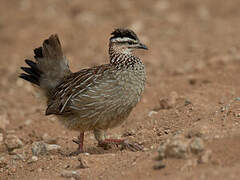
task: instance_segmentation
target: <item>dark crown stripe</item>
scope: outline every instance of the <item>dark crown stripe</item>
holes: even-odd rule
[[[136,40],[138,40],[138,38],[136,34],[131,30],[130,29],[126,29],[118,28],[119,29],[114,29],[116,30],[112,32],[111,35],[113,35],[110,39],[118,38],[122,38],[126,37]]]

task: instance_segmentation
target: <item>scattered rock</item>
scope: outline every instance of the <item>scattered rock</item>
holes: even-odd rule
[[[167,146],[166,152],[166,156],[178,158],[185,158],[183,159],[187,158],[188,154],[189,154],[188,150],[189,144],[189,140],[187,139],[185,139],[181,137],[176,137],[172,139]]]
[[[170,109],[171,107],[169,104],[168,99],[164,98],[166,99],[160,99],[159,103],[160,107],[159,109]]]
[[[0,142],[3,142],[3,133],[0,133]]]
[[[185,100],[184,105],[187,106],[193,103],[189,100]]]
[[[44,142],[45,142],[49,144],[57,144],[57,138],[49,136],[46,132],[42,137]]]
[[[195,85],[197,82],[197,78],[193,77],[189,77],[188,80],[189,84],[191,85]]]
[[[182,135],[176,135],[166,140],[160,144],[158,151],[158,155],[157,159],[160,160],[161,160],[167,157],[178,158],[185,159],[196,155],[198,156],[205,153],[204,152],[205,146],[203,140],[199,137],[195,137],[191,139],[191,137],[185,137]]]
[[[48,152],[52,151],[56,151],[60,149],[62,147],[60,145],[52,144],[46,144],[46,147]]]
[[[151,111],[148,113],[148,117],[150,117],[155,114],[159,114],[158,113],[157,111]]]
[[[197,166],[198,162],[196,158],[192,158],[194,159],[188,159],[184,165],[182,166],[181,171],[183,171],[187,169],[192,168]]]
[[[25,159],[25,156],[21,154],[14,154],[16,155],[12,155],[12,159],[17,160],[22,160],[24,163]]]
[[[157,170],[158,169],[166,168],[165,167],[165,165],[162,160],[157,162],[156,163],[153,167],[153,168]]]
[[[200,163],[208,163],[211,158],[212,152],[210,149],[207,149],[207,150],[203,152],[198,161]]]
[[[13,151],[14,149],[21,148],[23,146],[23,142],[15,135],[11,134],[7,134],[4,143],[5,141],[6,148],[7,146],[8,151]]]
[[[172,91],[169,96],[169,98],[166,98],[160,99],[159,103],[159,107],[158,107],[153,110],[168,109],[173,108],[175,105],[179,96],[178,95],[175,91]]]
[[[197,154],[203,151],[204,149],[204,143],[202,139],[198,137],[197,137],[193,139],[190,145],[191,151],[196,154]]]
[[[61,148],[61,146],[54,144],[49,144],[42,142],[44,141],[40,141],[38,142],[34,142],[32,145],[32,154],[35,156],[44,155],[51,151],[55,151]]]
[[[7,166],[7,162],[4,157],[1,157],[0,160],[0,169],[6,167]]]
[[[81,157],[79,157],[78,160],[80,164],[77,166],[77,169],[82,169],[89,168],[86,162],[84,160],[83,161]]]
[[[135,136],[136,134],[135,130],[133,129],[129,129],[131,130],[126,130],[128,131],[124,132],[122,136],[124,137],[131,136]]]
[[[35,156],[43,155],[47,153],[47,150],[46,143],[45,143],[41,141],[37,142],[34,142],[32,145],[32,154]]]
[[[75,180],[80,180],[80,173],[78,171],[74,171],[64,170],[61,172],[61,176],[65,178],[73,178]]]
[[[4,138],[3,133],[0,133],[0,154],[2,152],[6,152],[7,150],[7,148],[4,142]]]
[[[24,125],[28,125],[27,126],[31,124],[32,124],[32,120],[30,119],[26,120],[24,123]]]
[[[185,137],[188,138],[200,137],[204,136],[203,135],[199,130],[195,128],[196,129],[191,129],[186,133]]]
[[[5,129],[8,124],[10,123],[9,120],[8,114],[5,112],[0,111],[0,129]]]
[[[158,158],[156,159],[161,160],[165,158],[165,154],[168,142],[162,142],[159,147],[158,150]]]
[[[36,156],[32,156],[31,159],[28,160],[28,164],[38,161],[38,157]]]

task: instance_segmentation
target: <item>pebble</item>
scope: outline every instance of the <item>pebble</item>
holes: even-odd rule
[[[60,145],[52,144],[46,144],[46,147],[47,151],[52,151],[60,149],[62,147]]]
[[[0,153],[3,152],[7,151],[7,148],[4,142],[4,138],[2,133],[0,133]]]
[[[203,151],[204,149],[204,143],[202,139],[198,137],[197,137],[193,139],[190,145],[191,151],[196,154],[197,154]]]
[[[5,144],[7,147],[8,151],[11,151],[15,149],[21,148],[23,146],[23,142],[15,135],[11,134],[8,134],[5,139]]]
[[[0,143],[3,142],[3,133],[0,133]]]
[[[49,144],[45,143],[42,141],[37,141],[39,142],[34,142],[32,145],[32,154],[36,156],[43,155],[47,154],[49,151],[53,151],[57,150],[61,148],[61,146],[54,144]]]
[[[167,143],[161,143],[158,149],[158,159],[161,160],[164,158],[165,158],[165,153],[167,145]]]
[[[205,146],[203,140],[199,137],[190,138],[185,137],[182,135],[176,135],[168,139],[161,143],[158,149],[158,155],[157,159],[160,160],[165,159],[163,158],[170,157],[184,159],[191,157],[192,154],[198,155],[204,152]]]
[[[32,153],[34,156],[43,155],[47,153],[47,150],[46,143],[45,143],[41,141],[37,142],[34,142],[32,145]]]
[[[209,148],[208,150],[205,150],[202,155],[201,155],[199,159],[199,163],[208,163],[211,158],[212,152]]]
[[[161,159],[160,161],[156,162],[156,164],[152,167],[157,170],[157,169],[161,169],[166,167],[166,166],[163,162]]]
[[[28,160],[28,164],[38,161],[38,157],[36,156],[32,156],[31,159]]]
[[[86,162],[87,161],[85,161],[80,157],[78,158],[79,164],[77,167],[77,169],[82,169],[89,168],[89,167]]]
[[[73,178],[75,180],[80,180],[80,173],[78,171],[74,171],[64,170],[61,172],[61,176],[65,178]]]
[[[187,158],[187,157],[189,153],[188,154],[189,141],[188,139],[178,138],[180,137],[175,137],[175,138],[171,140],[169,144],[167,146],[166,152],[166,156],[178,158],[183,158],[183,159]]]
[[[44,142],[50,144],[57,144],[57,139],[54,137],[49,136],[46,132],[42,137]]]
[[[24,155],[20,154],[16,154],[11,157],[15,160],[22,160],[24,163],[25,159]]]
[[[30,119],[26,120],[24,123],[24,125],[28,125],[27,126],[31,124],[32,124],[32,120]]]
[[[7,113],[1,113],[0,111],[0,129],[5,129],[7,125],[9,125],[10,122],[9,121]]]

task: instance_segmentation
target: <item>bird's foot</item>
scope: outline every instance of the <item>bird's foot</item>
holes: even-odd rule
[[[98,145],[101,147],[103,147],[105,149],[110,149],[111,147],[111,145],[120,146],[121,146],[121,149],[128,149],[134,152],[138,151],[142,151],[143,149],[144,148],[140,145],[136,143],[128,142],[127,140],[117,139],[105,139],[104,141],[100,141]]]
[[[75,151],[70,153],[69,156],[76,156],[82,153],[84,153],[83,149],[83,145],[84,133],[80,133],[80,136],[78,136],[78,139],[73,139],[72,141],[77,144],[78,144],[78,149]]]

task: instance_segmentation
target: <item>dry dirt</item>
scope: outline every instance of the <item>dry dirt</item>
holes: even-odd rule
[[[1,134],[15,134],[23,143],[22,147],[11,152],[7,151],[4,147],[0,150],[0,180],[13,179],[39,179],[43,180],[58,179],[64,179],[60,174],[65,170],[73,170],[80,174],[81,179],[170,179],[240,179],[240,100],[240,78],[239,74],[240,60],[240,1],[234,0],[147,0],[130,1],[124,0],[116,1],[50,0],[33,1],[29,0],[2,0],[0,7],[0,109]],[[39,46],[43,40],[53,33],[58,33],[62,43],[64,51],[69,60],[71,69],[76,71],[82,68],[108,62],[108,39],[111,32],[115,27],[129,27],[136,31],[142,41],[149,47],[149,51],[137,52],[146,65],[147,75],[147,84],[141,101],[133,111],[127,121],[120,127],[108,131],[109,137],[120,137],[139,142],[144,146],[144,152],[132,152],[115,148],[108,150],[104,150],[98,147],[91,132],[86,133],[85,148],[86,153],[75,157],[66,157],[61,152],[70,152],[76,149],[76,144],[72,143],[72,138],[76,137],[79,133],[67,130],[53,117],[44,117],[45,104],[37,98],[34,88],[29,84],[19,79],[20,66],[24,65],[24,59],[33,57],[32,49]],[[180,134],[188,136],[200,136],[205,144],[205,148],[212,152],[211,156],[206,163],[192,163],[191,159],[164,158],[165,168],[156,170],[152,167],[157,163],[158,145],[176,134]],[[38,157],[37,161],[31,161],[32,156],[31,147],[33,142],[44,140],[51,137],[55,143],[61,146],[61,151],[52,152]],[[87,164],[88,168],[83,169],[79,168],[79,157]],[[24,156],[22,160],[16,157],[16,153]]]

